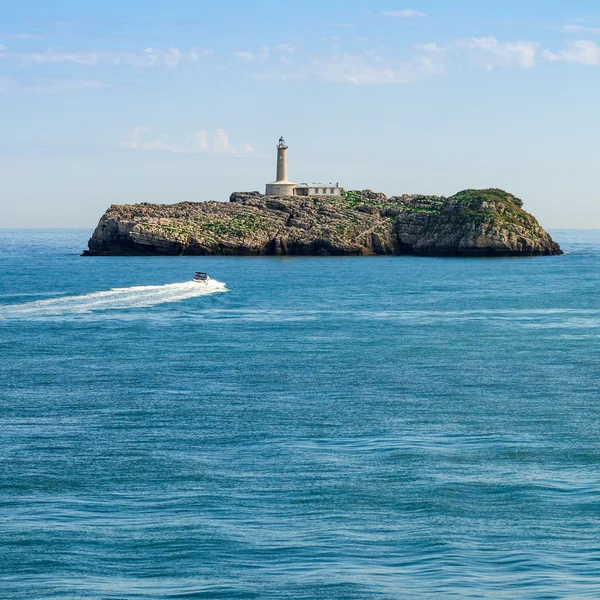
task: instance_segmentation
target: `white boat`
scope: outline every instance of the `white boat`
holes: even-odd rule
[[[210,280],[210,278],[206,273],[200,272],[196,272],[193,277],[193,281],[197,283],[203,284],[207,284]]]

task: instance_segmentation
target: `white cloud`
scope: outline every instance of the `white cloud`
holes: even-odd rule
[[[46,36],[36,33],[32,33],[18,32],[20,33],[15,33],[0,35],[0,39],[15,40],[25,40],[38,39],[42,39]]]
[[[254,53],[248,52],[235,52],[234,55],[243,60],[249,61],[253,61],[255,57]]]
[[[180,62],[184,59],[182,52],[176,48],[171,48],[165,53],[164,58],[164,64],[169,67],[174,67],[178,66]],[[197,61],[197,57],[190,59],[193,61]]]
[[[208,133],[204,130],[198,130],[187,136],[185,142],[181,144],[171,142],[167,134],[162,134],[154,138],[149,137],[150,129],[146,127],[135,127],[130,133],[128,138],[121,143],[120,147],[130,149],[164,151],[174,153],[211,153],[249,155],[256,151],[248,144],[244,144],[238,147],[231,145],[228,134],[223,129],[219,129],[214,133],[212,146],[208,140]]]
[[[218,129],[215,135],[214,142],[214,148],[216,152],[226,153],[230,151],[231,148],[228,136],[223,129]]]
[[[568,24],[570,25],[565,25],[560,28],[563,31],[567,33],[574,33],[595,34],[600,34],[600,28],[596,27],[592,27],[580,25]]]
[[[258,59],[263,61],[268,59],[269,57],[269,49],[267,46],[263,46],[261,51],[258,55]]]
[[[208,133],[204,130],[199,130],[188,136],[187,146],[192,148],[196,148],[199,152],[205,152],[209,151],[208,140]]]
[[[527,41],[507,42],[499,42],[495,37],[486,37],[484,38],[471,38],[467,40],[462,40],[456,43],[456,49],[466,49],[475,61],[487,70],[493,70],[497,68],[509,69],[512,68],[534,68],[540,47],[539,43]]]
[[[380,15],[384,16],[398,18],[420,18],[427,17],[426,13],[417,10],[407,9],[402,10],[381,11]]]
[[[373,41],[360,36],[361,46],[354,42],[354,51],[344,52],[334,45],[329,55],[315,55],[313,59],[305,59],[303,54],[293,54],[298,50],[293,43],[278,44],[271,49],[267,46],[251,51],[241,51],[233,53],[243,64],[248,76],[261,79],[316,81],[357,85],[404,84],[423,81],[469,62],[488,71],[513,68],[531,69],[541,60],[600,66],[600,48],[595,42],[588,40],[572,41],[565,49],[555,52],[545,49],[535,41],[500,41],[494,37],[473,37],[444,44],[428,43],[416,44],[408,47],[410,54],[404,58],[392,55],[386,47],[370,48]],[[72,51],[61,48],[50,48],[34,52],[11,51],[0,43],[0,61],[9,62],[15,66],[67,64],[91,68],[104,65],[145,69],[160,68],[169,69],[205,63],[212,51],[200,48],[147,48],[138,52],[110,51]],[[246,146],[231,146],[224,131],[219,130],[210,142],[207,133],[203,131],[193,133],[180,143],[173,143],[164,135],[148,140],[148,132],[138,131],[125,143],[125,147],[161,150],[173,152],[204,152],[247,153]],[[14,80],[7,89],[39,94],[67,92],[72,90],[99,89],[108,85],[85,77],[76,80],[40,78],[24,85]],[[427,16],[419,11],[405,9],[375,13],[370,13],[405,19]],[[582,28],[594,29],[578,21],[563,27],[575,32]],[[320,39],[335,41],[336,37]]]
[[[589,66],[596,66],[600,64],[600,48],[595,42],[588,40],[579,40],[569,44],[568,49],[555,53],[545,49],[543,54],[546,59],[550,61],[560,61],[583,64]]]
[[[443,56],[433,56],[423,55],[404,62],[390,61],[378,54],[372,53],[362,55],[347,53],[337,53],[326,59],[315,59],[310,65],[291,70],[258,74],[254,77],[262,79],[281,79],[318,80],[330,83],[344,83],[358,85],[401,84],[422,81],[434,75],[441,75],[444,71]]]
[[[256,53],[246,51],[238,52],[234,52],[234,56],[236,56],[241,59],[247,62],[263,62],[268,60],[270,52],[269,47],[263,46],[260,52]]]
[[[80,90],[103,89],[109,87],[107,83],[99,81],[89,80],[64,80],[48,78],[42,78],[32,84],[28,84],[19,86],[20,90],[27,93],[40,94],[54,94]]]
[[[100,54],[93,52],[67,52],[59,50],[48,49],[44,52],[36,53],[26,53],[14,55],[24,62],[39,63],[71,63],[81,65],[93,66],[97,65],[100,59]]]
[[[486,38],[472,38],[465,40],[460,40],[446,47],[441,47],[436,44],[422,44],[413,46],[423,51],[427,51],[433,54],[451,51],[460,55],[464,53],[478,65],[487,70],[516,68],[529,69],[535,67],[539,59],[577,63],[590,66],[600,65],[600,48],[595,42],[588,40],[580,40],[569,43],[567,49],[559,52],[554,52],[542,48],[538,42],[529,41],[501,42],[491,36]]]
[[[56,94],[81,90],[94,90],[108,88],[110,84],[100,81],[81,79],[63,79],[47,77],[38,77],[25,82],[20,81],[14,78],[0,78],[0,92],[21,92],[35,94]]]
[[[435,43],[427,43],[425,44],[414,44],[412,48],[423,51],[433,53],[444,53],[446,50]]]
[[[203,57],[210,56],[214,52],[200,48],[194,48],[183,50],[176,48],[170,48],[166,50],[149,48],[137,53],[133,52],[98,52],[94,51],[78,52],[67,51],[60,49],[49,48],[41,52],[15,53],[7,53],[5,47],[0,47],[1,57],[6,58],[11,58],[24,63],[46,64],[57,63],[69,63],[84,66],[96,66],[100,64],[110,64],[118,66],[125,65],[140,68],[165,67],[174,68],[183,63],[198,63]]]
[[[600,49],[593,42],[581,41],[573,43],[568,50],[555,54],[542,49],[541,43],[533,41],[514,41],[502,42],[492,36],[459,40],[446,45],[432,43],[416,44],[411,47],[417,54],[411,58],[401,60],[385,55],[382,48],[363,52],[342,52],[336,47],[332,56],[315,58],[308,65],[296,62],[292,65],[283,60],[285,67],[255,74],[255,78],[269,80],[312,80],[359,85],[402,84],[415,83],[444,74],[452,66],[456,67],[467,60],[486,70],[505,69],[532,69],[542,58],[589,64],[600,64]]]

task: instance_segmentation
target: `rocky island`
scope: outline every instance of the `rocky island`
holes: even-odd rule
[[[158,204],[112,205],[102,217],[88,244],[86,255],[390,255],[413,254],[447,256],[512,256],[559,255],[563,252],[532,215],[523,210],[523,201],[500,189],[464,190],[450,197],[407,195],[389,197],[369,190],[345,192],[338,196],[266,196],[256,192],[232,194],[229,202],[185,202],[177,204]]]

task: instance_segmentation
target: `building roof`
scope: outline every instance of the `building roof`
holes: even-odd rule
[[[331,183],[302,183],[297,185],[298,188],[312,188],[317,187],[338,188],[339,186],[336,182],[336,184],[329,182]]]

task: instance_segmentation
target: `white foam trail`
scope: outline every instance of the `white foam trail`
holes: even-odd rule
[[[192,281],[183,283],[178,283],[155,286],[138,286],[126,288],[115,288],[108,291],[102,291],[80,296],[70,296],[43,300],[20,304],[0,306],[0,318],[6,318],[35,317],[40,316],[89,313],[93,311],[150,307],[160,304],[180,301],[195,297],[210,295],[216,293],[228,291],[224,283],[211,279],[207,284],[199,284]]]

